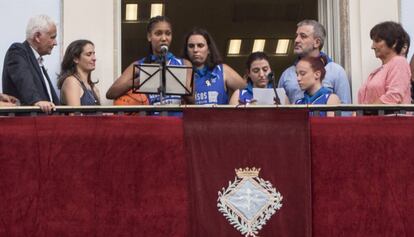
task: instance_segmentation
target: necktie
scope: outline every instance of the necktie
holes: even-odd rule
[[[41,67],[42,73],[46,79],[46,84],[47,82],[46,88],[49,98],[50,101],[53,102],[52,91],[52,85],[46,69],[45,68],[43,64],[43,58],[41,57],[40,56],[38,60]]]

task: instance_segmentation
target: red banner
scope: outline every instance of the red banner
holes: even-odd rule
[[[24,118],[1,118],[0,149],[0,236],[12,237],[17,236],[150,236],[154,237],[174,236],[179,237],[188,236],[188,208],[186,164],[184,159],[182,121],[175,118],[135,117],[26,117]]]
[[[308,111],[293,111],[258,109],[253,110],[235,109],[223,110],[198,109],[194,110],[187,110],[184,115],[185,139],[190,171],[190,222],[191,229],[190,236],[205,237],[217,236],[235,237],[244,236],[229,223],[217,207],[218,192],[227,187],[230,181],[235,180],[235,169],[249,167],[261,168],[260,177],[271,182],[283,197],[281,209],[275,213],[259,232],[258,236],[296,236],[300,237],[311,236],[311,206],[310,149],[308,115]]]
[[[337,118],[333,119],[315,118],[311,120],[312,139],[313,215],[313,228],[314,236],[353,236],[357,237],[398,236],[414,236],[414,145],[414,117],[359,117],[357,118]]]
[[[261,168],[259,176],[272,184],[283,197],[282,206],[268,221],[258,235],[263,237],[272,236],[347,236],[375,237],[380,236],[414,236],[414,145],[414,117],[402,117],[312,118],[309,124],[307,111],[249,110],[190,110],[185,113],[185,140],[182,120],[177,118],[120,116],[108,117],[76,117],[72,116],[0,118],[0,237],[42,236],[98,236],[140,236],[163,237],[242,236],[217,208],[218,193],[236,179],[235,169],[249,167]],[[312,199],[310,195],[310,174],[312,178]]]

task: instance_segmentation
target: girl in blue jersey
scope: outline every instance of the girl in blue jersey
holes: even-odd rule
[[[325,62],[327,62],[327,58],[323,56],[317,57],[307,57],[301,58],[296,67],[296,71],[298,83],[300,87],[304,92],[304,97],[296,101],[295,104],[341,104],[339,97],[328,89],[322,86],[322,81],[326,73],[325,68]]]
[[[149,54],[144,58],[132,63],[113,84],[109,89],[106,95],[107,99],[115,99],[125,94],[131,89],[133,81],[133,75],[134,65],[146,63],[153,63],[160,64],[162,56],[161,46],[170,46],[172,39],[172,27],[169,19],[164,16],[157,16],[150,19],[147,28],[147,38],[149,42]],[[172,53],[168,52],[167,55],[167,65],[181,65],[192,66],[188,60],[176,58]],[[182,98],[178,95],[166,95],[163,99],[162,103],[167,104],[181,104]],[[157,94],[150,94],[148,97],[149,104],[153,105],[156,104],[160,104],[160,96]],[[191,79],[191,70],[188,71],[186,86],[190,91]],[[139,78],[139,70],[137,70],[136,74]],[[138,83],[138,79],[133,82]]]
[[[247,60],[246,65],[246,75],[248,79],[247,87],[243,89],[235,91],[235,92],[231,98],[230,104],[234,105],[243,104],[254,104],[253,95],[253,88],[273,88],[272,83],[269,79],[269,75],[272,71],[269,63],[269,59],[267,55],[263,52],[255,52],[250,54]]]
[[[245,87],[245,82],[242,77],[230,67],[222,62],[222,59],[215,43],[212,37],[205,29],[195,28],[186,35],[184,49],[184,58],[190,60],[195,69],[194,77],[195,93],[195,104],[228,104],[230,95],[236,90]]]

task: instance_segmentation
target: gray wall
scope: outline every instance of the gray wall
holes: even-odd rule
[[[403,26],[409,34],[411,38],[411,43],[410,50],[408,58],[411,59],[414,49],[414,13],[413,15],[414,7],[414,1],[412,0],[401,0],[401,14],[400,19]]]

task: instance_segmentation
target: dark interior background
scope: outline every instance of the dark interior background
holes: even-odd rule
[[[184,35],[195,26],[202,27],[208,30],[212,35],[217,44],[225,62],[236,70],[242,76],[245,71],[245,63],[247,56],[252,50],[254,39],[267,39],[264,51],[271,57],[271,66],[277,79],[285,69],[294,61],[291,40],[287,56],[274,55],[277,39],[293,39],[296,31],[296,24],[303,19],[318,19],[318,0],[199,0],[174,0],[170,1],[138,0],[122,0],[122,19],[125,19],[125,3],[139,3],[139,21],[127,22],[122,20],[122,66],[123,70],[132,62],[144,57],[148,50],[148,43],[146,39],[146,25],[150,16],[150,3],[164,3],[164,14],[171,19],[173,26],[173,41],[170,50],[177,56],[181,56],[184,40]],[[226,56],[229,39],[243,39],[241,50],[241,55],[233,56]]]

